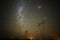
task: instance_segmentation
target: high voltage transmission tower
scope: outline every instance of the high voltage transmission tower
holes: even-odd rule
[[[47,22],[46,23],[47,20],[45,16],[39,24],[38,25],[39,30],[40,28],[40,33],[42,33],[41,36],[41,40],[42,40],[42,36],[44,40],[45,40],[44,36],[45,38],[45,25]],[[41,29],[42,29],[42,30],[41,31]]]

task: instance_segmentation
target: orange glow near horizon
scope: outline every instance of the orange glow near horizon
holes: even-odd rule
[[[34,39],[31,37],[30,37],[30,40]]]
[[[28,39],[33,40],[34,39],[33,35],[29,35],[28,38]]]

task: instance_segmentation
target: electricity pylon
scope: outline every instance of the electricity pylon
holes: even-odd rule
[[[41,30],[39,31],[44,33],[40,35],[42,36],[40,37],[44,36],[45,37],[45,25],[46,17],[44,17],[42,21],[38,24],[38,28]],[[42,31],[40,28],[42,27]],[[41,26],[41,25],[42,25],[43,26]],[[44,39],[45,39],[46,38],[44,38]],[[42,40],[42,39],[41,38],[41,40]]]

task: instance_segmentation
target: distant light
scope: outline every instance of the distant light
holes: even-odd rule
[[[44,20],[46,20],[46,17],[44,17]]]
[[[38,8],[42,8],[39,4]]]

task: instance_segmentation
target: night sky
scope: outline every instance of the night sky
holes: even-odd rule
[[[25,1],[23,0],[23,2],[21,2],[21,0],[2,0],[0,2],[1,5],[0,5],[0,8],[1,8],[1,13],[0,14],[1,16],[0,17],[1,22],[0,23],[1,26],[0,26],[0,38],[4,38],[4,37],[13,37],[14,36],[14,37],[20,35],[21,32],[24,35],[25,30],[28,30],[29,33],[34,34],[34,33],[39,35],[39,31],[40,29],[38,29],[38,24],[43,20],[44,17],[46,17],[46,19],[47,21],[46,21],[45,25],[48,31],[48,29],[51,30],[49,32],[52,31],[53,32],[54,31],[54,32],[57,32],[59,34],[60,33],[59,30],[60,30],[60,12],[59,11],[60,11],[59,2],[58,0],[26,0]],[[18,21],[17,17],[18,17],[19,13],[18,13],[19,9],[23,6],[24,7],[21,13],[23,16],[21,16],[21,19],[22,19],[21,21]],[[21,23],[19,24],[20,26],[19,27],[17,26],[17,21]],[[23,17],[24,16],[24,17]],[[22,23],[23,23],[23,24]],[[37,32],[38,31],[38,32]],[[37,32],[37,33],[36,32]]]

